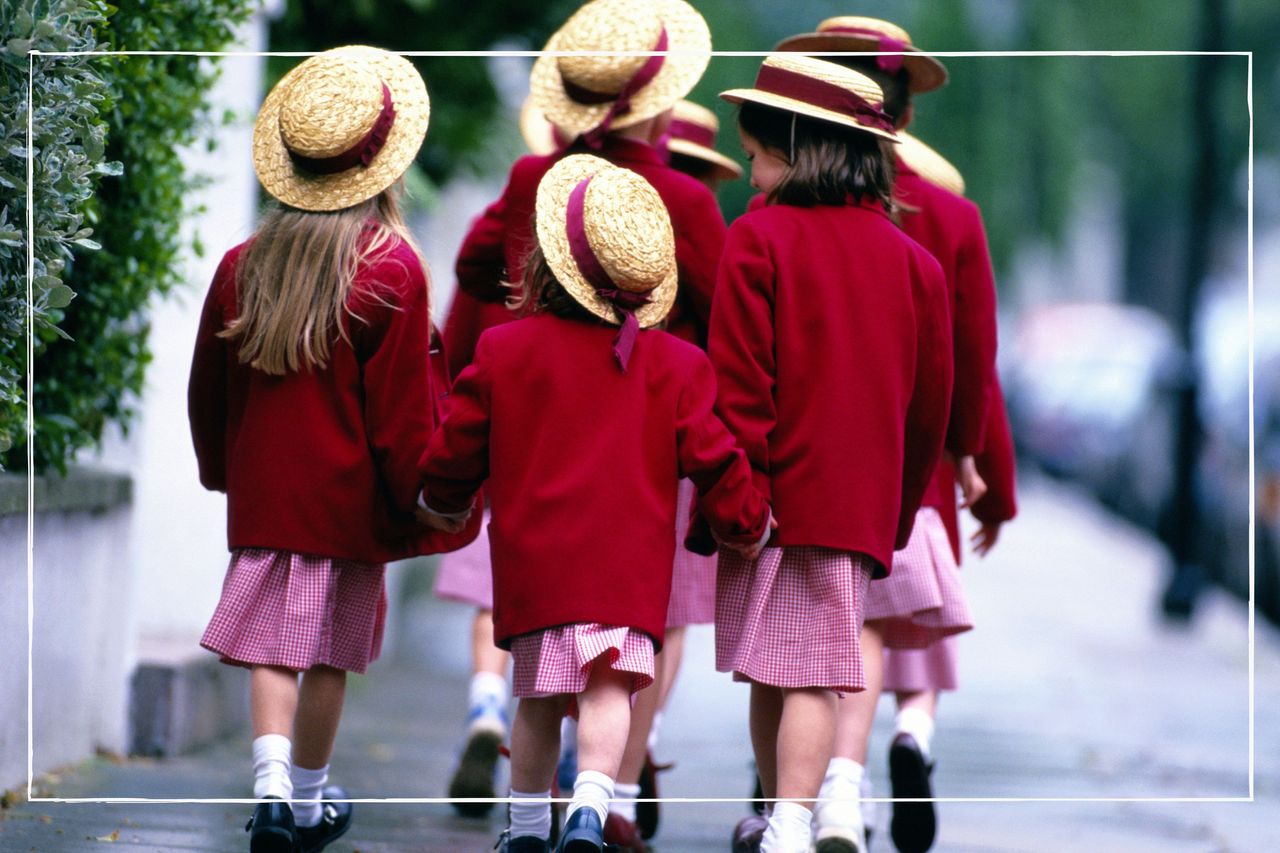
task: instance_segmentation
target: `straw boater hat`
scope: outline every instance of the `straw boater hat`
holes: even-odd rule
[[[638,329],[655,326],[665,318],[675,298],[677,283],[674,237],[667,209],[655,189],[638,174],[588,154],[575,154],[562,158],[544,175],[537,189],[535,221],[538,240],[551,272],[568,293],[594,316],[622,327],[613,347],[624,372]]]
[[[883,97],[880,87],[868,77],[856,71],[834,63],[795,54],[774,54],[765,58],[756,79],[755,87],[750,89],[733,89],[720,93],[720,97],[731,103],[752,102],[864,131],[893,140],[896,136],[892,120],[882,111]]]
[[[966,187],[963,177],[956,167],[934,149],[922,141],[904,131],[898,131],[898,137],[901,144],[896,152],[909,167],[927,181],[962,196]]]
[[[411,63],[395,54],[369,47],[351,46],[330,50],[307,59],[284,76],[267,95],[254,127],[253,158],[258,178],[268,193],[289,206],[312,211],[330,211],[346,208],[377,195],[403,175],[421,148],[429,120],[429,100],[424,81]]]
[[[877,57],[877,65],[892,73],[903,67],[907,70],[909,91],[914,94],[935,90],[947,82],[947,71],[940,61],[922,53],[912,43],[907,31],[890,22],[875,18],[855,16],[840,16],[826,19],[819,24],[816,32],[792,36],[780,42],[775,49],[779,51],[808,53],[817,52],[902,52],[903,56],[891,55]]]
[[[719,129],[718,119],[713,112],[699,105],[682,99],[675,105],[666,143],[668,151],[700,159],[715,165],[717,177],[728,180],[736,179],[742,175],[742,168],[734,161],[714,149],[714,142]]]
[[[590,142],[612,129],[625,128],[662,113],[690,91],[703,74],[710,59],[711,41],[707,24],[700,14],[684,0],[593,0],[580,8],[550,39],[531,71],[531,96],[548,120],[571,137],[587,134]],[[670,51],[662,56],[548,55],[556,51],[595,51],[628,52]]]

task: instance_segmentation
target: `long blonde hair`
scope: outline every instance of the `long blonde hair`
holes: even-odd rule
[[[400,239],[413,250],[425,272],[423,257],[405,222],[394,190],[388,189],[371,199],[348,208],[330,212],[311,212],[276,204],[267,212],[238,260],[236,279],[238,302],[237,315],[218,336],[239,341],[239,361],[269,374],[280,375],[306,368],[325,368],[336,335],[350,344],[344,314],[360,320],[347,303],[356,274],[362,265],[375,262],[389,253]]]

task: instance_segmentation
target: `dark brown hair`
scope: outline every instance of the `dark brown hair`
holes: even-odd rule
[[[803,206],[846,204],[850,195],[856,202],[866,198],[881,203],[886,211],[893,214],[894,158],[890,141],[878,135],[751,102],[744,102],[738,117],[740,129],[789,164],[784,177],[767,195],[767,202]]]
[[[549,312],[559,317],[595,323],[603,322],[579,303],[562,285],[555,276],[548,264],[540,246],[535,246],[526,261],[523,279],[521,285],[511,285],[513,293],[507,300],[507,306],[521,316],[544,312]]]

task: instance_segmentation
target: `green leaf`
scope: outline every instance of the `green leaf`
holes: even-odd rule
[[[46,295],[47,299],[46,304],[52,308],[66,308],[76,296],[75,291],[65,285],[59,284],[48,291]]]
[[[33,42],[29,39],[12,39],[8,41],[6,48],[9,54],[25,58],[31,51]]]
[[[72,241],[73,244],[92,251],[96,251],[102,248],[101,244],[89,238],[80,238]]]

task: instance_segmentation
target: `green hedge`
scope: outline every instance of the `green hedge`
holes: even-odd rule
[[[79,449],[97,445],[108,422],[128,427],[150,357],[145,307],[154,294],[165,294],[183,281],[181,222],[195,212],[189,200],[200,179],[184,173],[179,150],[205,137],[216,117],[209,114],[205,99],[217,75],[216,66],[197,57],[168,55],[155,57],[115,56],[83,61],[36,57],[36,118],[53,126],[62,120],[74,97],[46,107],[44,88],[83,62],[85,75],[105,81],[105,93],[93,106],[106,126],[105,147],[101,136],[80,148],[92,174],[101,178],[96,194],[86,199],[84,188],[61,179],[50,184],[94,229],[92,242],[85,234],[73,233],[68,240],[92,251],[79,254],[63,271],[63,282],[78,296],[61,317],[49,305],[47,318],[60,326],[42,325],[34,372],[35,454],[37,470],[62,470]],[[99,17],[84,38],[95,32],[102,47],[114,50],[220,50],[230,42],[233,26],[249,17],[254,0],[177,0],[125,5],[118,9],[94,2],[28,2],[21,4],[38,21],[56,9],[96,10]],[[10,419],[11,405],[0,425],[12,438],[13,448],[2,457],[6,468],[25,468],[24,436]],[[66,146],[50,131],[48,151],[39,155],[57,161]],[[48,295],[58,302],[70,295],[54,288]],[[41,245],[38,228],[37,255],[56,258]],[[36,210],[43,216],[43,201],[37,197]],[[85,122],[85,115],[74,115],[70,122]]]

